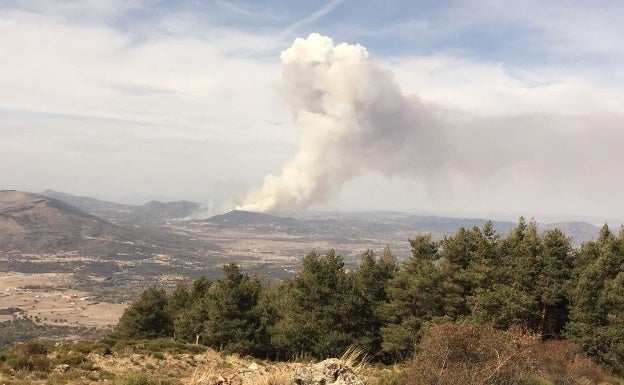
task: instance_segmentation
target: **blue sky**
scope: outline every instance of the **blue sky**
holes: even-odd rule
[[[190,199],[220,205],[230,197],[238,197],[261,184],[266,174],[275,173],[297,152],[298,133],[293,114],[277,91],[281,75],[280,54],[298,38],[317,32],[335,41],[365,46],[372,60],[387,70],[405,95],[414,95],[429,105],[486,120],[532,114],[599,116],[591,126],[600,138],[599,121],[619,122],[624,100],[624,3],[617,1],[408,1],[135,1],[0,1],[0,171],[2,187],[34,191],[50,188],[72,193],[136,202],[152,199]],[[562,199],[543,186],[522,189],[527,180],[457,184],[434,194],[418,180],[369,173],[347,183],[340,195],[318,208],[359,209],[395,209],[444,214],[577,214],[624,217],[624,209],[616,207],[622,184],[604,179],[605,196],[596,201],[589,190],[571,193]],[[481,197],[486,191],[501,196],[486,204]],[[615,155],[608,163],[617,165],[622,160]],[[615,139],[604,133],[606,143]]]

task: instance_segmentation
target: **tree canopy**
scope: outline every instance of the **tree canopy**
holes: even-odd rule
[[[411,256],[400,264],[387,246],[379,257],[373,250],[363,251],[359,267],[352,271],[345,269],[343,258],[331,250],[323,255],[314,251],[303,257],[301,270],[293,277],[272,283],[244,272],[234,263],[223,265],[223,277],[213,282],[204,275],[190,284],[180,283],[170,294],[161,288],[149,288],[124,312],[115,331],[116,335],[125,338],[152,338],[168,336],[184,341],[204,344],[220,350],[271,358],[289,359],[307,355],[322,358],[341,354],[350,346],[361,347],[377,360],[393,363],[411,357],[427,326],[441,322],[466,320],[490,325],[501,330],[518,327],[531,332],[545,340],[567,338],[579,343],[584,351],[619,373],[624,372],[624,229],[615,235],[605,224],[597,240],[585,243],[578,249],[573,249],[569,238],[558,229],[539,232],[536,222],[521,218],[516,227],[504,237],[496,233],[490,221],[481,228],[460,229],[453,235],[436,241],[428,234],[420,234],[410,240]]]

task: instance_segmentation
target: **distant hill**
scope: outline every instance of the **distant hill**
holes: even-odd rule
[[[423,216],[411,215],[411,216],[397,220],[398,223],[406,229],[421,232],[431,232],[445,235],[449,235],[453,234],[463,227],[469,229],[476,226],[482,228],[488,219],[478,218],[460,218],[429,216]],[[493,221],[493,228],[500,234],[506,234],[518,224],[504,221]]]
[[[24,251],[61,250],[73,249],[91,244],[116,240],[126,240],[130,238],[123,229],[114,224],[87,213],[62,201],[37,194],[7,190],[1,190],[0,195],[0,251],[19,250]]]
[[[252,229],[259,232],[281,232],[300,235],[307,234],[316,234],[329,239],[346,239],[356,237],[375,238],[385,234],[397,234],[402,237],[406,234],[430,233],[436,238],[452,235],[462,228],[482,227],[488,220],[481,218],[460,218],[412,215],[394,212],[348,213],[322,212],[306,213],[301,218],[285,217],[245,211],[233,210],[233,211],[206,219],[203,223],[210,223],[220,228],[243,229]],[[575,246],[597,237],[600,228],[588,223],[582,222],[559,222],[538,225],[541,232],[557,227],[572,238]],[[517,226],[517,223],[505,221],[493,221],[494,228],[499,234],[504,235]]]
[[[594,225],[584,222],[580,222],[562,222],[550,223],[540,226],[541,229],[546,230],[557,228],[567,235],[573,237],[573,245],[579,245],[584,242],[597,239],[600,231],[600,228]]]
[[[139,258],[158,253],[187,256],[200,255],[207,250],[217,250],[218,246],[208,241],[199,241],[170,231],[156,222],[152,225],[140,226],[122,221],[114,223],[94,215],[58,199],[38,194],[3,189],[0,193],[0,252],[39,253],[54,253],[64,251],[78,251],[86,254],[128,259]],[[140,206],[136,210],[145,210],[140,215],[143,221],[183,212],[188,208],[183,203],[181,208],[176,206],[177,202],[163,206],[158,202]],[[99,205],[100,210],[108,210],[121,205],[85,197],[75,197],[80,204]]]
[[[301,218],[286,217],[239,210],[234,210],[227,213],[214,216],[204,221],[226,228],[239,228],[244,227],[270,229],[281,229],[291,233],[301,233],[307,231],[325,231],[329,233],[343,232],[345,229],[369,232],[384,231],[398,231],[431,232],[436,234],[447,235],[455,233],[460,227],[471,228],[475,226],[481,227],[488,221],[484,219],[471,219],[414,215],[391,213],[386,214],[377,212],[353,214],[347,213],[322,213],[306,214]],[[495,229],[504,234],[517,224],[510,222],[494,222]]]
[[[78,196],[66,193],[50,190],[46,190],[41,194],[67,203],[93,215],[115,222],[128,223],[136,223],[148,221],[161,221],[182,219],[190,216],[199,211],[200,207],[197,203],[186,201],[163,202],[155,201],[151,201],[143,205],[131,205],[121,204],[105,201],[90,197]]]
[[[227,213],[210,217],[204,221],[225,227],[256,226],[260,225],[273,227],[290,226],[295,226],[300,225],[300,221],[293,218],[276,216],[267,214],[247,211],[234,210]]]

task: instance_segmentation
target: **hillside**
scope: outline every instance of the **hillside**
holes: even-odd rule
[[[163,282],[174,282],[184,277],[193,277],[203,273],[215,271],[223,261],[217,253],[219,246],[207,241],[199,241],[158,227],[118,225],[97,217],[56,199],[33,193],[5,190],[0,192],[0,272],[9,273],[1,278],[5,280],[27,273],[31,279],[20,279],[18,283],[8,286],[9,291],[3,294],[2,302],[8,306],[32,302],[34,308],[32,290],[36,290],[41,300],[51,292],[70,288],[83,292],[84,296],[97,296],[99,301],[108,300],[114,302],[123,300],[139,289],[151,284],[156,280]],[[64,283],[52,286],[47,273],[64,277]],[[58,309],[46,309],[47,313],[59,313]],[[60,304],[53,301],[49,305],[53,307]],[[36,287],[29,286],[36,282]]]
[[[2,190],[0,194],[0,251],[47,251],[72,250],[103,243],[127,241],[132,238],[120,227],[58,200],[37,194],[7,190]]]
[[[220,352],[201,345],[186,344],[170,340],[134,341],[106,339],[100,342],[82,341],[71,343],[46,344],[39,341],[31,341],[0,352],[0,384],[85,384],[98,383],[120,385],[138,384],[145,385],[159,384],[220,385],[294,385],[312,374],[317,378],[316,383],[304,382],[309,385],[363,385],[362,379],[373,382],[386,373],[399,374],[395,368],[369,368],[359,364],[354,355],[330,359],[316,364],[309,362],[281,362],[262,360]],[[23,382],[14,382],[18,378]]]
[[[487,220],[483,218],[463,218],[411,215],[404,213],[388,212],[354,213],[332,212],[323,212],[303,213],[299,215],[292,213],[292,217],[285,217],[245,211],[234,210],[227,213],[215,216],[199,222],[212,225],[222,229],[241,230],[245,229],[268,233],[283,233],[301,236],[313,236],[336,241],[348,241],[355,238],[376,239],[384,239],[388,242],[399,239],[403,241],[417,233],[431,233],[434,238],[440,238],[451,235],[461,228],[483,227]],[[559,222],[539,224],[540,231],[558,228],[572,238],[573,244],[577,246],[582,243],[597,237],[600,228],[585,222]],[[507,221],[493,221],[493,226],[499,235],[505,235],[518,224]]]
[[[124,223],[139,223],[144,222],[173,220],[185,218],[197,212],[201,208],[198,204],[187,201],[179,201],[167,202],[151,201],[143,205],[132,205],[122,204],[105,201],[90,197],[72,195],[67,193],[50,190],[45,190],[42,195],[62,201],[93,215],[115,222]]]

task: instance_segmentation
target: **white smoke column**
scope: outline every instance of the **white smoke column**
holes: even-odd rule
[[[419,179],[431,195],[458,194],[465,189],[483,192],[477,199],[486,202],[498,196],[504,202],[521,198],[532,206],[568,208],[580,204],[590,208],[588,202],[604,211],[620,204],[619,192],[624,190],[624,179],[614,177],[612,169],[604,165],[624,164],[624,117],[620,114],[528,114],[487,117],[470,116],[424,104],[417,98],[404,96],[388,72],[370,60],[364,46],[342,44],[334,45],[331,39],[313,33],[306,39],[298,39],[281,56],[283,66],[281,88],[284,98],[292,108],[299,131],[298,153],[283,168],[279,176],[268,175],[261,190],[251,194],[239,209],[263,212],[302,208],[327,202],[339,192],[344,184],[365,172],[375,171],[386,176],[398,176]]]
[[[440,140],[436,135],[434,121],[419,101],[403,97],[390,74],[371,61],[365,48],[359,45],[340,44],[335,46],[330,38],[313,33],[306,39],[298,38],[290,48],[282,52],[281,57],[283,69],[281,90],[285,99],[292,107],[299,130],[299,150],[293,159],[284,166],[279,176],[270,175],[266,177],[262,190],[251,195],[240,209],[263,212],[305,207],[324,202],[339,192],[344,183],[356,177],[365,169],[376,169],[387,173],[402,169],[406,166],[397,167],[396,163],[404,161],[406,148],[415,155],[410,159],[423,170],[434,161],[424,147],[435,147]],[[414,137],[419,137],[419,143],[412,142]]]

